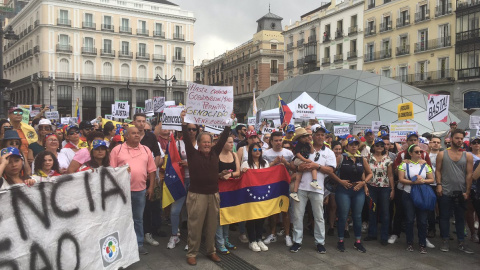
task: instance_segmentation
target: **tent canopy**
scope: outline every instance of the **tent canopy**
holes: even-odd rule
[[[305,104],[308,105],[312,105],[311,109],[306,110],[313,110],[315,114],[315,118],[324,120],[326,122],[356,122],[356,116],[354,115],[337,111],[324,106],[315,101],[308,93],[304,92],[294,100],[287,104],[290,109],[293,113],[293,118],[298,118],[298,115],[296,115],[296,109],[299,108],[299,104],[301,105]],[[279,119],[280,117],[278,108],[276,108],[261,112],[262,118],[273,119]]]

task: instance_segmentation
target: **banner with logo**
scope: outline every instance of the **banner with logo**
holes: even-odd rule
[[[306,103],[300,102],[296,105],[298,106],[295,108],[293,117],[296,119],[316,119],[315,112],[315,105],[307,102]]]
[[[23,186],[17,186],[0,193],[0,217],[0,238],[2,243],[0,265],[5,266],[9,269],[112,269],[125,268],[139,260],[138,249],[131,209],[130,184],[130,176],[127,165],[119,168],[102,168],[51,178],[52,182],[44,182],[38,183],[31,187]]]
[[[390,124],[390,132],[389,136],[391,142],[405,142],[406,140],[406,136],[408,132],[416,132],[418,128],[416,123],[394,123]]]
[[[182,125],[181,112],[183,111],[183,107],[176,107],[172,108],[166,108],[163,110],[163,114],[161,119],[162,125],[162,129],[173,130],[181,131],[182,129]]]
[[[447,122],[448,115],[449,109],[449,95],[441,95],[429,94],[428,98],[427,107],[427,121],[438,122]]]
[[[226,121],[230,119],[230,115],[233,110],[233,86],[209,86],[192,83],[189,87],[186,102],[186,111],[185,122],[203,125],[224,126],[226,125]]]
[[[398,105],[398,120],[414,119],[413,107],[413,103],[412,102],[408,102],[406,103],[402,103]]]

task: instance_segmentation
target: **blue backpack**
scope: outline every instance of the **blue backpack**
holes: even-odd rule
[[[428,210],[432,211],[435,209],[436,201],[436,196],[434,192],[430,186],[426,184],[416,185],[411,185],[411,191],[410,195],[415,206],[422,210]],[[410,176],[408,163],[406,167],[407,175],[408,179],[414,182],[418,179],[414,176],[412,179]],[[419,176],[427,164],[423,164],[418,174]]]

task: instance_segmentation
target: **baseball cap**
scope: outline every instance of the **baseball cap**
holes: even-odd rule
[[[21,108],[17,107],[11,107],[11,109],[10,107],[8,111],[9,113],[9,114],[15,111],[22,111],[23,113],[23,110]]]
[[[449,125],[451,126],[454,125],[457,125],[457,122],[453,121],[452,123],[451,121]]]
[[[289,132],[295,132],[295,126],[291,124],[290,123],[287,127],[287,132],[286,130],[287,134]]]
[[[349,143],[347,144],[351,144],[355,142],[356,142],[360,143],[359,142],[354,136],[350,137],[349,137],[347,141]]]
[[[20,153],[19,149],[18,149],[14,147],[6,147],[8,148],[4,148],[0,151],[0,155],[3,156],[10,153],[11,155],[15,155],[19,157],[23,160],[23,157]]]
[[[41,119],[38,124],[39,125],[52,125],[50,120],[48,119]]]
[[[379,137],[389,136],[387,135],[389,135],[387,131],[385,130],[380,130],[379,133]]]
[[[479,140],[480,142],[480,137],[471,137],[470,140],[470,142],[472,142],[476,140]]]
[[[373,135],[373,133],[372,129],[366,129],[364,132],[365,135],[367,135],[367,133],[372,133]]]
[[[377,137],[374,141],[374,145],[375,144],[381,143],[384,144],[386,143],[382,140],[384,139],[378,138]]]
[[[415,132],[411,131],[413,132],[408,132],[407,135],[407,140],[412,136],[416,136],[418,139],[419,137],[417,133],[418,132]]]
[[[346,135],[343,135],[337,136],[341,139],[347,139],[348,138],[350,134],[344,134]]]
[[[90,121],[86,120],[85,120],[81,122],[79,126],[79,129],[83,129],[91,127],[93,127],[93,126]]]
[[[247,139],[253,136],[258,136],[257,132],[254,130],[248,130],[246,133],[246,137]]]
[[[311,130],[313,133],[317,133],[316,132],[321,130],[322,131],[325,133],[328,133],[326,134],[330,133],[326,128],[318,124],[314,124],[316,125],[311,126]]]
[[[93,149],[97,149],[98,147],[102,147],[102,146],[106,148],[107,148],[106,142],[103,140],[94,140],[92,143],[92,147]]]
[[[69,133],[69,131],[73,128],[77,129],[78,131],[79,129],[80,128],[76,125],[71,125],[66,128],[66,132]]]

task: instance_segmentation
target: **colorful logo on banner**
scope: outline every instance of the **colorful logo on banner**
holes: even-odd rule
[[[449,109],[449,95],[439,95],[429,94],[428,98],[427,109],[428,114],[427,115],[427,121],[438,122],[447,122],[447,120]]]
[[[118,236],[118,232],[116,232],[112,234],[105,237],[100,240],[100,246],[103,263],[103,266],[106,267],[116,261],[122,258],[122,256],[120,248],[120,244]]]
[[[413,119],[414,117],[413,107],[413,103],[412,102],[408,102],[406,103],[402,103],[398,105],[398,120],[400,120]]]

